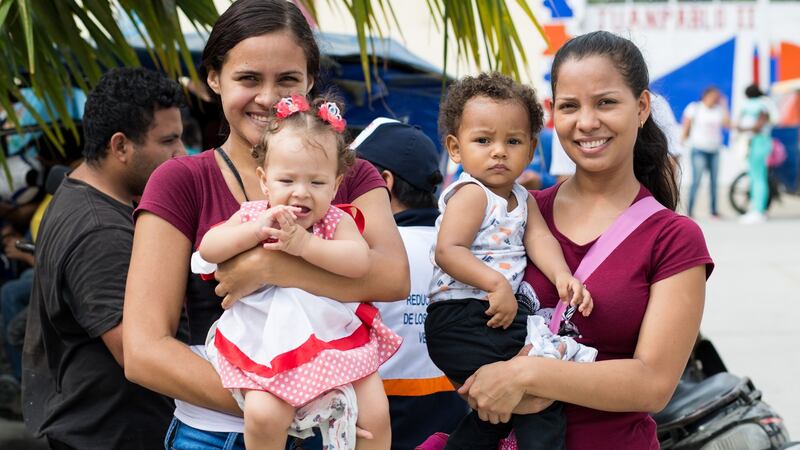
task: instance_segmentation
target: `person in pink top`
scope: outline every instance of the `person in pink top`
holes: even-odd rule
[[[300,429],[312,428],[302,420],[310,415],[323,415],[338,394],[341,402],[356,401],[346,406],[354,413],[339,416],[333,413],[323,421],[323,442],[331,449],[354,449],[356,421],[377,438],[360,444],[359,449],[388,449],[391,436],[388,419],[388,402],[377,368],[397,351],[402,339],[383,324],[376,307],[368,303],[343,303],[299,289],[268,285],[234,303],[213,326],[207,338],[206,352],[220,375],[223,386],[231,390],[244,412],[246,445],[248,449],[284,449],[288,433],[301,436]],[[319,98],[310,104],[304,96],[296,95],[279,100],[275,106],[276,114],[268,121],[263,138],[253,149],[261,189],[268,199],[246,202],[230,219],[207,232],[191,260],[192,272],[211,275],[219,263],[258,246],[296,256],[311,264],[336,274],[354,279],[365,275],[369,269],[368,247],[360,233],[358,210],[348,205],[333,206],[331,202],[345,172],[355,161],[355,152],[346,146],[343,134],[345,125],[338,103]],[[330,401],[321,398],[330,391]]]
[[[135,214],[135,232],[123,314],[123,339],[125,375],[136,383],[176,399],[174,419],[165,439],[166,448],[244,449],[242,412],[205,356],[205,340],[212,323],[221,316],[223,299],[229,304],[267,284],[295,288],[344,302],[391,301],[408,296],[409,288],[408,264],[401,238],[392,217],[387,189],[378,171],[361,159],[346,173],[331,204],[353,204],[365,215],[364,239],[368,246],[369,272],[356,280],[331,273],[285,252],[256,247],[219,265],[215,275],[220,284],[209,283],[190,273],[190,257],[209,229],[231,217],[245,201],[265,200],[256,171],[257,163],[250,153],[264,131],[272,107],[279,99],[293,94],[312,95],[320,74],[320,52],[302,12],[293,3],[282,0],[237,0],[219,17],[210,34],[202,58],[202,69],[210,89],[220,102],[230,132],[221,147],[192,156],[170,160],[161,166],[150,179]],[[372,437],[367,433],[360,433],[364,440]]]
[[[551,189],[533,193],[543,217],[561,247],[570,270],[574,271],[593,244],[632,203],[650,195],[667,208],[650,216],[618,246],[585,282],[595,302],[591,319],[575,315],[572,320],[583,336],[577,340],[598,350],[597,362],[585,364],[546,358],[522,356],[481,367],[460,389],[483,419],[495,423],[508,421],[512,413],[528,413],[542,410],[555,401],[563,402],[567,421],[566,449],[658,449],[656,425],[648,413],[661,410],[671,398],[696,338],[704,307],[706,279],[714,267],[700,229],[691,219],[675,213],[679,193],[668,155],[666,137],[650,116],[649,78],[646,65],[638,48],[627,39],[602,31],[579,36],[566,43],[555,55],[552,70],[555,129],[564,148],[577,167],[575,175]],[[529,263],[524,278],[536,291],[543,307],[553,307],[560,300],[557,291],[538,268]]]
[[[325,448],[355,448],[356,421],[377,438],[360,444],[359,449],[390,447],[389,406],[377,368],[398,350],[403,339],[383,324],[377,309],[371,303],[343,303],[298,289],[267,285],[232,305],[212,327],[206,340],[206,354],[244,412],[244,441],[248,449],[284,449],[287,433],[303,437],[301,430],[322,424]],[[230,219],[208,231],[192,257],[192,272],[204,274],[214,273],[216,265],[257,246],[287,253],[325,270],[349,278],[363,277],[369,270],[369,247],[359,231],[364,219],[352,205],[330,205],[345,172],[355,161],[355,152],[346,146],[343,133],[345,124],[339,104],[319,98],[310,103],[300,94],[278,100],[260,141],[253,149],[261,189],[268,199],[246,202]],[[306,416],[322,416],[337,401],[350,408],[351,414],[325,416],[315,423],[303,423]]]

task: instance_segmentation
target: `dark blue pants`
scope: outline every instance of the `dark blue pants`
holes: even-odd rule
[[[389,403],[392,435],[391,450],[413,450],[431,435],[437,432],[451,433],[470,411],[468,404],[454,391],[449,391],[420,396],[388,396]]]
[[[0,314],[2,318],[5,332],[8,333],[10,321],[14,318],[26,308],[29,303],[33,279],[33,269],[29,268],[21,273],[18,279],[8,281],[0,287]],[[8,336],[4,336],[5,348],[6,354],[13,372],[14,377],[19,381],[21,378],[21,345],[13,345],[9,343]]]

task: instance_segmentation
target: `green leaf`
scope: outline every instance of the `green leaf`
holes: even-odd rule
[[[9,12],[14,0],[2,0],[0,3],[0,28],[4,24]]]
[[[27,0],[18,0],[19,13],[22,21],[28,58],[28,71],[31,73],[35,73],[35,59],[33,29],[33,27]]]
[[[117,65],[136,66],[140,64],[137,54],[126,40],[120,25],[120,16],[132,19],[134,32],[140,35],[154,64],[172,77],[188,75],[196,80],[197,76],[179,19],[181,13],[197,31],[207,31],[219,16],[213,0],[0,0],[0,103],[7,111],[10,123],[18,127],[19,122],[11,103],[21,97],[21,87],[31,87],[36,94],[49,99],[46,107],[50,115],[62,117],[66,125],[75,133],[74,124],[66,115],[67,109],[62,89],[73,84],[86,92],[96,84],[104,70]],[[495,68],[518,78],[520,67],[527,67],[527,61],[518,32],[529,24],[543,36],[543,31],[526,0],[515,0],[528,20],[518,29],[514,24],[508,9],[509,0],[426,0],[427,10],[433,18],[434,26],[443,33],[445,62],[448,54],[448,43],[453,42],[459,60],[483,69]],[[326,0],[329,5],[340,7],[353,17],[367,92],[371,92],[371,66],[377,65],[377,56],[373,50],[370,63],[371,36],[386,36],[389,28],[404,29],[397,19],[392,0]],[[47,137],[57,144],[63,140],[62,130],[50,126],[35,114]],[[316,17],[317,11],[314,0],[294,0]]]
[[[178,18],[181,12],[197,30],[208,30],[218,16],[213,0],[0,0],[0,103],[7,112],[9,122],[19,130],[19,120],[12,104],[15,100],[22,100],[20,88],[30,87],[38,98],[45,99],[44,107],[50,117],[58,117],[73,134],[78,134],[74,122],[69,116],[63,89],[74,85],[85,91],[92,89],[106,69],[119,65],[136,66],[140,64],[136,53],[126,40],[118,20],[120,15],[134,18],[134,30],[141,35],[155,64],[165,70],[173,78],[184,75],[180,62],[186,66],[188,75],[198,79]],[[58,147],[64,140],[63,130],[46,122],[34,111],[30,111],[46,136]]]

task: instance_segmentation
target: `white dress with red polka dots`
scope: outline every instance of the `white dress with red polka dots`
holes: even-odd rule
[[[214,345],[219,353],[217,365],[224,387],[231,389],[251,389],[268,391],[295,407],[301,406],[332,388],[350,383],[373,373],[397,351],[403,339],[383,324],[377,309],[369,303],[342,303],[328,298],[316,296],[301,289],[267,286],[235,303],[231,309],[225,311],[217,323]],[[344,213],[341,209],[331,206],[323,219],[313,225],[313,233],[324,239],[332,239],[336,227]],[[243,221],[254,220],[269,207],[266,201],[243,203],[240,213]]]

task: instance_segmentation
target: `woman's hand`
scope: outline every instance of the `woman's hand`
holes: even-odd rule
[[[240,254],[218,265],[215,277],[219,283],[215,289],[216,294],[223,298],[222,307],[228,309],[241,298],[252,293],[261,288],[269,277],[268,271],[275,267],[279,259],[292,258],[283,253],[266,250],[260,246]]]
[[[511,360],[486,365],[477,370],[459,389],[458,393],[468,395],[467,400],[471,408],[477,411],[481,420],[488,421],[493,424],[509,422],[512,413],[519,404],[525,393],[522,385],[518,383],[515,374],[519,372],[514,367],[517,360],[524,357],[516,357]]]
[[[407,255],[389,207],[389,196],[384,188],[376,188],[358,197],[353,204],[361,210],[368,220],[363,235],[370,248],[370,272],[365,276],[355,280],[333,274],[286,253],[267,250],[259,246],[241,254],[219,265],[215,276],[220,283],[216,289],[216,295],[225,298],[223,306],[231,304],[267,284],[285,287],[296,287],[316,295],[323,296],[346,302],[353,301],[393,301],[407,297],[410,287]]]

